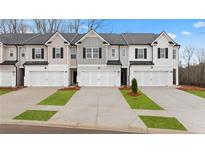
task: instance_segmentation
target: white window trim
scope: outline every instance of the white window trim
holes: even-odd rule
[[[76,59],[77,57],[77,53],[76,49],[71,49],[71,59]],[[75,58],[72,58],[72,55],[75,55]]]
[[[14,48],[10,48],[9,51],[9,57],[14,57],[14,52],[15,49]],[[13,56],[11,56],[11,52],[13,55]]]
[[[176,59],[177,57],[177,53],[176,49],[173,49],[173,59]]]
[[[166,59],[166,48],[160,48],[160,59]],[[164,57],[161,56],[162,54],[163,56]],[[163,49],[163,50],[162,51],[162,49]]]
[[[99,59],[99,48],[95,47],[87,47],[86,50],[86,55],[86,59]],[[93,50],[96,49],[97,49],[98,53],[97,51],[98,55],[97,57],[92,56],[94,55],[93,52],[94,54]],[[88,49],[91,49],[91,57],[89,57],[87,56],[88,54],[87,55],[88,50],[87,52]]]
[[[137,57],[139,57],[136,59],[145,59],[144,56],[144,48],[138,48],[138,53]],[[139,56],[142,55],[142,58]],[[140,53],[141,52],[143,53]]]
[[[55,59],[61,59],[61,47],[55,47]],[[59,54],[59,57],[56,56]],[[57,48],[58,50],[56,50]],[[59,51],[58,50],[59,50]],[[58,51],[58,52],[57,51]]]
[[[41,55],[41,48],[34,48],[35,50],[35,56],[34,56],[36,60],[37,59],[41,59],[42,55]],[[37,57],[36,56],[37,55],[39,54],[41,56],[39,58]],[[36,51],[39,50],[40,52],[40,53],[37,54]]]
[[[116,57],[116,50],[117,49],[113,48],[111,50],[111,55],[112,57]],[[115,52],[113,52],[113,51],[114,51]],[[114,56],[113,54],[114,53]]]

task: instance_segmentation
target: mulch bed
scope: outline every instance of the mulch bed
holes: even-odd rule
[[[0,87],[0,90],[9,90],[14,91],[25,88],[24,86],[17,86],[15,87]]]
[[[58,90],[64,91],[71,90],[80,90],[81,87],[77,86],[72,86],[70,87],[65,87]]]
[[[119,90],[130,90],[132,88],[129,86],[123,86],[119,87]]]
[[[177,87],[177,89],[185,91],[189,90],[198,91],[205,91],[205,88],[202,88],[194,86],[181,86]]]
[[[128,92],[127,94],[131,96],[137,96],[142,95],[138,92],[139,93]]]

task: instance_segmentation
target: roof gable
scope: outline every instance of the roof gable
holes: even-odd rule
[[[56,32],[46,41],[45,45],[48,45],[50,41],[51,43],[52,41],[56,36],[60,36],[61,39],[65,41],[63,42],[67,42],[65,43],[70,44],[70,42],[65,39],[59,32]]]
[[[164,31],[163,31],[157,36],[159,37],[157,37],[153,40],[151,44],[153,45],[153,43],[154,45],[157,40],[158,39],[162,36],[164,35],[167,39],[171,41],[172,43],[169,44],[176,45],[178,44]]]

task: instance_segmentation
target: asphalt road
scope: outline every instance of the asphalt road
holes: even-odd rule
[[[22,125],[8,124],[0,124],[0,134],[129,134],[131,133],[115,131],[99,130],[84,129],[74,128],[67,128],[57,127],[39,126]]]

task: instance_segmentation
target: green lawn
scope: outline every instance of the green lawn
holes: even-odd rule
[[[188,90],[186,91],[192,94],[196,95],[200,97],[205,98],[205,91],[198,91],[194,90],[196,91],[192,90]]]
[[[68,101],[73,95],[76,91],[77,90],[68,90],[60,91],[60,90],[51,95],[47,98],[39,103],[39,105],[57,105],[61,106],[66,104]]]
[[[0,90],[0,95],[1,95],[11,92],[11,90],[5,90],[7,89],[3,90],[4,89]]]
[[[164,109],[160,107],[160,106],[153,102],[153,101],[140,91],[140,94],[142,95],[136,96],[131,96],[127,94],[130,91],[128,90],[121,90],[121,92],[126,100],[128,104],[129,104],[132,109],[143,109],[158,110],[162,110]]]
[[[148,128],[154,128],[167,129],[182,130],[186,130],[186,129],[176,118],[172,117],[168,117],[152,116],[141,116],[143,115],[139,116]]]
[[[14,119],[21,120],[32,120],[43,121],[47,121],[58,111],[53,111],[37,110],[28,110],[26,111],[14,118]]]

